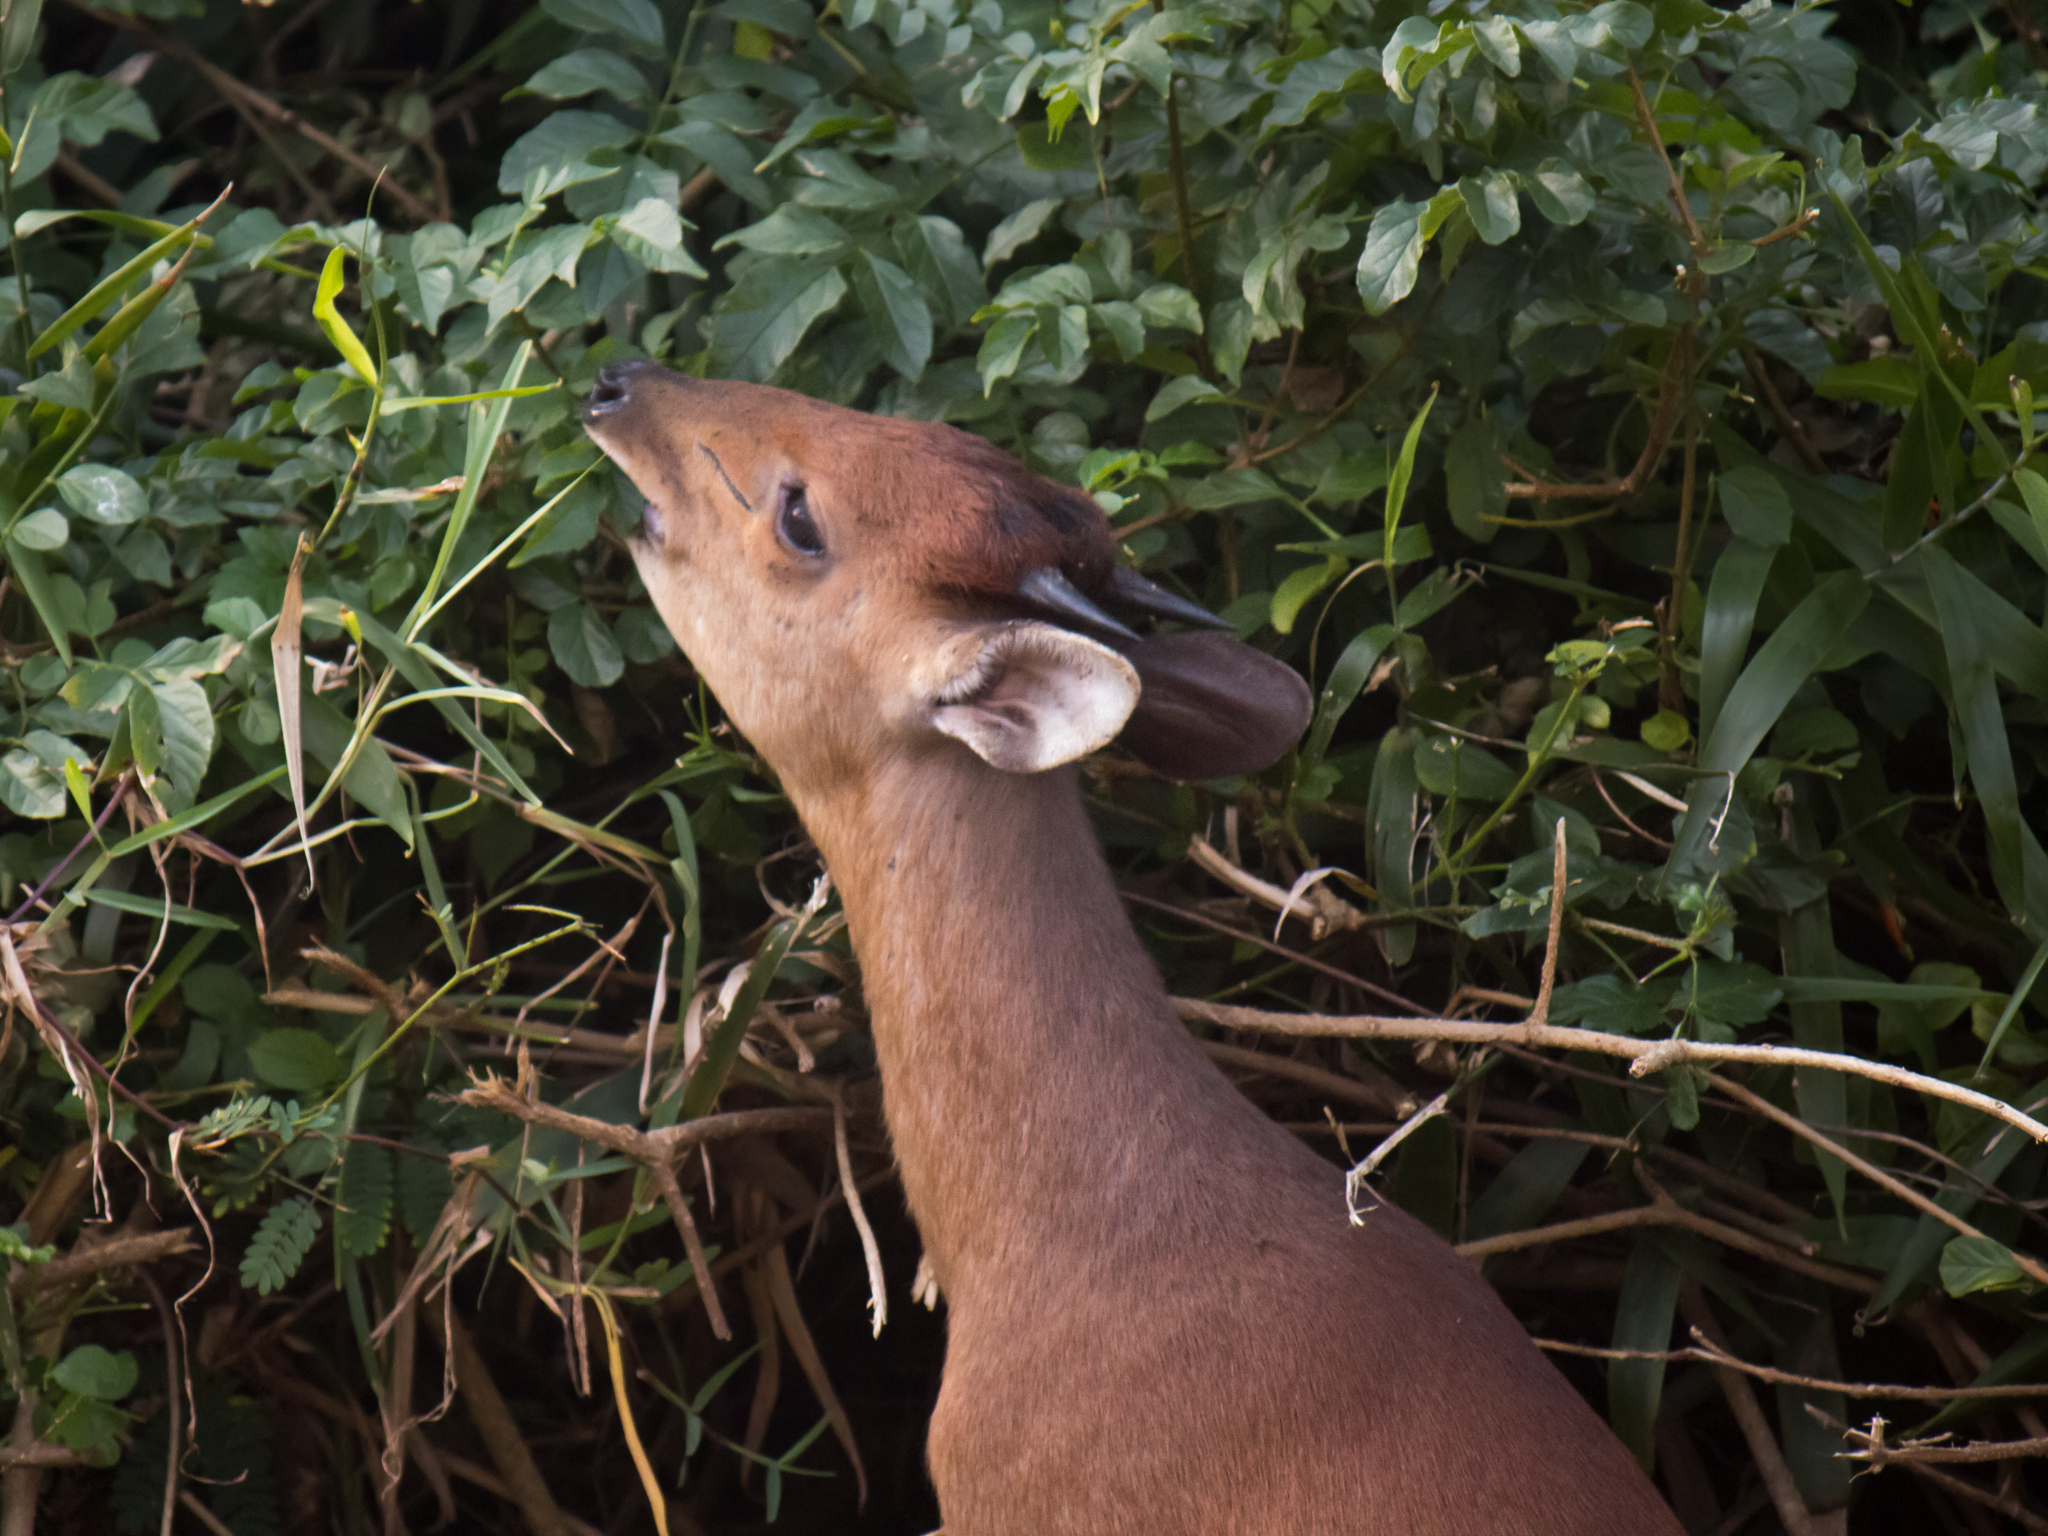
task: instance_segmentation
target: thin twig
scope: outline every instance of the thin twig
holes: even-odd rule
[[[1796,1482],[1746,1375],[1718,1363],[1711,1370],[1741,1431],[1788,1536],[1819,1536],[1819,1529],[1803,1501]],[[1725,1339],[1698,1283],[1688,1277],[1679,1288],[1680,1307],[1697,1331],[1720,1353],[1727,1353]]]
[[[842,1094],[835,1090],[833,1100],[835,1154],[842,1186],[846,1194],[848,1208],[858,1233],[866,1263],[871,1292],[874,1336],[879,1337],[887,1320],[886,1284],[877,1241],[860,1199],[858,1182],[854,1175],[847,1132],[847,1118]]]
[[[1708,1073],[1708,1083],[1816,1147],[1838,1159],[1916,1209],[1965,1236],[1988,1240],[1981,1230],[1913,1189],[1908,1185],[1750,1090],[1716,1073]],[[2037,1283],[2048,1287],[2048,1269],[2026,1254],[2007,1249],[2015,1264]]]
[[[2048,1123],[1986,1094],[1919,1073],[1849,1055],[1774,1045],[1722,1045],[1686,1040],[1647,1041],[1593,1030],[1522,1023],[1506,1024],[1439,1018],[1403,1018],[1369,1015],[1291,1014],[1178,997],[1173,1001],[1182,1018],[1228,1028],[1305,1037],[1444,1041],[1469,1044],[1511,1044],[1593,1053],[1631,1060],[1631,1076],[1639,1076],[1677,1062],[1715,1061],[1817,1068],[1860,1076],[1960,1104],[2017,1128],[2037,1142],[2048,1142]]]
[[[2023,1383],[1979,1386],[1915,1387],[1889,1383],[1860,1383],[1805,1376],[1740,1359],[1708,1341],[1696,1328],[1692,1347],[1658,1351],[1616,1349],[1541,1338],[1531,1341],[1550,1352],[1611,1361],[1635,1359],[1680,1363],[1697,1362],[1736,1370],[1769,1384],[1869,1400],[1893,1400],[1944,1404],[1954,1400],[2048,1397],[2048,1383]]]
[[[1751,377],[1757,385],[1781,433],[1792,446],[1812,474],[1824,478],[1829,472],[1828,467],[1802,426],[1792,414],[1769,376],[1765,363],[1753,344],[1745,340],[1740,343],[1740,352]]]
[[[109,14],[102,18],[132,29],[152,47],[178,58],[200,72],[228,103],[251,116],[261,116],[296,133],[371,182],[373,189],[394,200],[408,217],[422,224],[433,222],[435,210],[375,164],[263,92],[244,84],[176,36],[134,19]]]

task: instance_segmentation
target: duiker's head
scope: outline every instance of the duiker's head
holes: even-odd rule
[[[664,622],[739,726],[792,786],[822,790],[890,755],[966,748],[1004,772],[1033,772],[1075,759],[1118,737],[1152,765],[1182,778],[1252,772],[1278,757],[1308,721],[1309,691],[1294,671],[1213,630],[1139,637],[1108,609],[1213,625],[1207,614],[1118,566],[1108,526],[1092,499],[1039,478],[983,440],[951,427],[862,414],[763,386],[698,380],[643,363],[604,367],[583,413],[588,432],[647,498],[644,520],[630,548]]]

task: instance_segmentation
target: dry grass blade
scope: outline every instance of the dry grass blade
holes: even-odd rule
[[[762,1256],[760,1268],[771,1301],[788,1342],[855,1471],[859,1502],[865,1505],[869,1487],[849,1416],[837,1397],[795,1295],[792,1278],[781,1242],[770,1245]]]
[[[591,1291],[591,1295],[596,1304],[605,1331],[609,1369],[621,1424],[632,1460],[638,1473],[660,1536],[668,1536],[667,1508],[660,1481],[656,1476],[640,1437],[628,1394],[617,1323],[608,1298],[600,1291]]]
[[[309,546],[307,535],[301,535],[288,573],[280,613],[270,641],[281,733],[297,831],[307,860],[309,888],[316,882],[307,820],[301,694],[302,677],[303,569]]]
[[[835,1153],[841,1182],[846,1194],[849,1209],[861,1241],[871,1290],[870,1308],[874,1335],[879,1339],[887,1319],[886,1285],[878,1244],[860,1199],[857,1181],[853,1170],[847,1131],[847,1118],[842,1094],[835,1091],[833,1100]]]

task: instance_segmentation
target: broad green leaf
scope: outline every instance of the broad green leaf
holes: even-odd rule
[[[12,527],[9,537],[27,549],[39,551],[49,551],[62,548],[69,538],[69,524],[62,514],[51,508],[42,508],[19,519]]]
[[[556,609],[550,616],[547,630],[550,649],[558,665],[572,681],[586,688],[605,688],[618,681],[625,667],[611,630],[597,610],[587,602],[575,602]]]
[[[886,362],[902,376],[912,380],[921,377],[933,347],[932,316],[915,282],[898,266],[865,250],[853,264],[853,289]]]
[[[263,1031],[248,1047],[248,1057],[259,1078],[271,1087],[295,1093],[312,1093],[320,1091],[341,1076],[341,1057],[327,1040],[313,1031],[297,1028],[276,1028]]]
[[[572,99],[602,90],[629,105],[641,105],[650,100],[653,94],[642,71],[617,54],[605,49],[580,49],[553,60],[528,79],[522,90],[554,99]]]
[[[1035,238],[1062,205],[1062,199],[1044,198],[1029,203],[1002,219],[989,234],[982,258],[982,265],[985,270],[1012,255],[1015,251]]]
[[[1749,544],[1771,550],[1790,540],[1793,516],[1791,500],[1780,479],[1761,467],[1739,466],[1723,473],[1715,482],[1723,513],[1735,535]]]
[[[733,231],[714,242],[714,251],[733,245],[770,255],[794,256],[835,255],[847,248],[852,241],[843,227],[828,215],[791,203],[780,206],[766,218]]]
[[[1996,1291],[2027,1288],[2029,1283],[2010,1250],[1989,1237],[1960,1236],[1950,1241],[1943,1247],[1939,1268],[1942,1286],[1951,1296],[1959,1297],[1982,1291]]]
[[[1357,284],[1368,314],[1381,315],[1412,291],[1418,274],[1420,256],[1426,239],[1421,222],[1430,204],[1396,201],[1382,206],[1374,215],[1357,268]]]
[[[111,1352],[96,1344],[85,1344],[73,1348],[51,1370],[52,1377],[62,1387],[81,1396],[111,1402],[125,1398],[136,1386],[139,1376],[139,1365],[130,1351]]]
[[[1456,186],[1479,237],[1488,245],[1498,245],[1518,234],[1521,227],[1520,211],[1513,179],[1505,171],[1492,170],[1479,174],[1462,178]]]
[[[1542,161],[1535,170],[1525,175],[1524,184],[1540,211],[1553,224],[1569,227],[1584,222],[1597,204],[1592,188],[1578,171],[1562,160],[1552,158]]]
[[[768,259],[749,269],[720,302],[711,322],[712,367],[723,375],[755,381],[768,379],[793,351],[812,325],[835,308],[847,292],[847,282],[836,269],[785,259]]]
[[[0,802],[17,815],[34,820],[51,820],[65,815],[67,797],[65,781],[61,770],[54,769],[33,752],[15,747],[0,756]]]
[[[131,476],[121,470],[98,464],[79,464],[68,471],[55,482],[61,495],[74,512],[104,525],[123,526],[147,518],[149,510],[148,494]]]
[[[652,58],[662,58],[665,51],[665,35],[660,12],[651,0],[541,0],[541,8],[549,15],[573,31],[607,33],[622,38],[638,52]]]
[[[1189,374],[1171,380],[1157,392],[1147,406],[1145,416],[1147,423],[1162,419],[1186,405],[1225,398],[1224,393],[1208,380],[1197,374]]]

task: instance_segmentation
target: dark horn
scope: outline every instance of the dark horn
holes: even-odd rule
[[[1028,572],[1017,584],[1017,593],[1032,605],[1087,629],[1121,639],[1136,640],[1140,637],[1088,599],[1057,570],[1051,567],[1038,567]]]
[[[1133,570],[1119,566],[1112,572],[1112,585],[1120,602],[1150,615],[1191,625],[1233,631],[1235,626],[1191,601],[1157,585]]]

